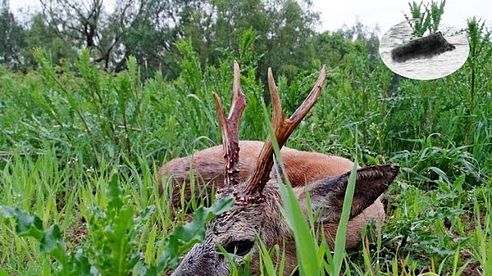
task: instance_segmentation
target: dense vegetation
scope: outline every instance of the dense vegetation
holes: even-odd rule
[[[343,44],[333,46],[339,49],[330,53],[320,55],[322,47],[331,45],[335,43],[327,33],[318,34],[314,30],[319,22],[319,15],[312,11],[310,1],[283,0],[279,1],[246,0],[242,1],[210,0],[119,0],[112,6],[102,0],[89,0],[73,2],[65,0],[41,0],[42,11],[17,17],[9,9],[8,0],[1,0],[0,5],[0,62],[7,63],[11,69],[25,72],[37,64],[33,52],[38,46],[49,50],[53,63],[76,59],[81,48],[87,48],[94,63],[108,71],[118,72],[127,68],[128,57],[133,56],[141,67],[142,77],[152,77],[156,71],[167,79],[175,79],[179,74],[179,50],[176,46],[176,42],[183,39],[191,41],[201,63],[218,65],[224,58],[230,58],[232,53],[240,55],[247,55],[252,53],[240,52],[239,38],[247,31],[253,32],[252,38],[244,43],[255,41],[255,53],[259,69],[258,74],[265,76],[267,67],[272,67],[278,73],[293,76],[303,69],[312,69],[312,58],[321,58],[323,63],[331,64],[336,62],[345,54],[346,50]],[[345,29],[340,35],[351,38],[367,36],[374,50],[377,37],[360,25]]]
[[[286,113],[291,113],[309,91],[319,68],[325,62],[329,67],[328,80],[320,100],[289,141],[289,147],[339,155],[358,160],[360,164],[397,163],[403,168],[400,176],[387,193],[388,221],[381,230],[371,229],[360,250],[342,255],[343,271],[354,273],[408,275],[429,272],[440,274],[479,273],[492,274],[492,93],[492,46],[489,34],[481,21],[471,18],[465,31],[470,44],[470,58],[459,71],[443,79],[423,82],[405,79],[392,74],[377,57],[374,37],[360,25],[344,31],[317,33],[312,29],[317,15],[295,1],[264,2],[260,1],[142,1],[142,10],[130,5],[132,25],[126,21],[114,28],[109,17],[122,15],[101,13],[101,22],[92,41],[66,30],[89,30],[93,21],[81,18],[86,14],[57,18],[47,10],[34,16],[28,25],[17,24],[4,1],[0,26],[4,42],[0,51],[0,167],[0,205],[19,208],[2,207],[0,223],[0,274],[89,273],[92,268],[107,276],[111,272],[149,274],[172,268],[180,255],[200,236],[204,224],[229,203],[204,210],[201,201],[186,203],[186,208],[198,211],[195,222],[170,232],[187,218],[184,212],[172,214],[168,192],[159,194],[154,172],[164,161],[221,143],[212,93],[217,91],[223,99],[229,99],[232,80],[231,60],[238,60],[242,69],[241,85],[249,101],[242,121],[240,139],[264,140],[267,130],[263,106],[266,88],[264,81],[267,66],[273,66]],[[181,15],[139,14],[157,10],[144,5],[159,5],[163,13],[170,4],[183,5],[171,11]],[[281,269],[270,267],[266,248],[262,255],[265,273],[271,275]],[[69,20],[64,29],[50,31],[56,20]],[[332,271],[329,257],[318,262],[326,271]],[[51,7],[66,8],[66,1],[53,0]],[[161,23],[174,16],[180,19],[178,25]],[[116,42],[107,55],[106,43]],[[282,257],[273,250],[272,259]]]

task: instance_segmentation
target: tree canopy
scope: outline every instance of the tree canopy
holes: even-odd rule
[[[215,0],[116,0],[112,6],[102,0],[71,1],[67,0],[40,0],[42,10],[31,16],[27,23],[19,24],[9,8],[8,0],[3,0],[1,8],[0,31],[0,61],[17,70],[27,70],[36,64],[32,54],[36,48],[42,48],[49,52],[55,64],[76,56],[85,48],[89,50],[92,62],[101,68],[111,72],[118,72],[126,68],[128,57],[134,56],[140,66],[144,69],[143,76],[148,77],[160,71],[166,78],[175,78],[179,73],[177,41],[184,39],[190,41],[202,64],[219,64],[220,60],[233,56],[248,64],[259,67],[257,72],[266,72],[266,67],[271,67],[277,72],[289,77],[320,62],[333,61],[334,56],[343,57],[344,42],[337,38],[350,39],[367,38],[361,31],[364,26],[333,33],[319,33],[314,29],[319,23],[319,14],[312,9],[312,3],[308,0],[299,1],[291,0],[241,0],[237,1]],[[248,53],[240,49],[252,49],[256,53]],[[245,47],[245,44],[253,44],[253,47]]]

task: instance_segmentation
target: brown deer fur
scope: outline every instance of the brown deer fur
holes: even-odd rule
[[[222,146],[219,145],[197,152],[190,156],[173,159],[161,167],[158,173],[158,177],[164,181],[171,179],[175,194],[172,200],[179,199],[178,194],[182,184],[189,185],[190,171],[191,168],[194,176],[198,181],[206,184],[207,191],[211,191],[212,187],[219,188],[223,187],[224,179],[223,166],[224,168],[223,151]],[[342,157],[327,155],[315,152],[306,152],[284,147],[281,150],[283,160],[287,175],[293,187],[301,186],[330,176],[334,176],[342,174],[350,170],[354,164],[351,161]],[[264,142],[256,141],[240,141],[239,168],[240,181],[245,181],[252,173],[256,166],[257,159]],[[178,207],[178,201],[175,201],[173,206]],[[189,193],[186,193],[187,199],[189,199]]]
[[[190,191],[189,186],[190,168],[198,183],[203,183],[208,194],[217,188],[222,188],[224,181],[223,169],[224,165],[223,154],[223,147],[219,145],[197,152],[190,156],[174,159],[168,162],[159,169],[158,176],[162,183],[171,183],[173,187],[173,206],[179,209],[179,193],[182,185],[186,185],[185,198],[190,200]],[[325,178],[340,175],[351,170],[353,165],[352,161],[342,157],[314,152],[309,152],[283,147],[281,152],[286,174],[293,187],[301,187]],[[382,223],[385,217],[384,207],[379,197],[374,203],[357,216],[350,220],[347,231],[346,248],[355,248],[360,242],[362,228],[373,219],[378,226]],[[262,141],[240,141],[239,167],[240,181],[245,182],[255,168],[258,155],[263,145]],[[326,224],[327,235],[334,238],[337,230],[337,224]],[[298,188],[297,192],[302,193],[303,189]]]

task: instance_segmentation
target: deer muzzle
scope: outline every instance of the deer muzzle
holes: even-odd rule
[[[225,276],[229,275],[229,268],[227,263],[223,256],[217,252],[215,247],[211,247],[206,245],[196,244],[181,261],[180,264],[172,274],[172,276],[201,276],[212,275]]]

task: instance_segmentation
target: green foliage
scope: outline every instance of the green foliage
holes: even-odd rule
[[[126,274],[131,271],[138,261],[139,257],[135,251],[135,243],[138,232],[152,213],[155,207],[151,205],[145,209],[134,220],[135,212],[134,207],[124,202],[124,200],[117,175],[113,175],[107,187],[106,195],[107,205],[105,209],[95,207],[89,209],[88,224],[88,238],[85,246],[87,255],[93,265],[101,274],[106,275],[113,273],[120,275]]]
[[[9,9],[8,1],[3,1],[0,4],[0,62],[8,65],[14,69],[18,69],[22,62],[21,49],[24,47],[25,41],[24,33],[22,31],[22,27],[18,21],[14,17],[14,16]]]
[[[150,21],[140,22],[123,39],[139,47],[155,50],[157,56],[151,61],[147,52],[130,51],[124,61],[124,71],[113,73],[100,70],[89,48],[76,57],[72,46],[60,40],[46,39],[53,43],[48,50],[26,50],[37,69],[22,74],[0,65],[0,205],[18,208],[2,207],[2,214],[15,220],[0,220],[0,274],[41,274],[89,271],[93,267],[102,274],[112,272],[156,275],[176,265],[180,256],[200,239],[207,221],[230,205],[231,201],[218,202],[209,209],[202,207],[204,199],[183,203],[185,209],[196,210],[195,220],[182,226],[185,214],[171,210],[168,184],[161,195],[154,173],[163,162],[221,143],[212,95],[216,91],[229,105],[232,79],[231,66],[233,60],[241,61],[241,86],[249,101],[241,122],[240,139],[263,140],[269,132],[264,113],[266,86],[264,80],[267,66],[273,66],[285,112],[290,114],[309,91],[322,64],[329,64],[326,86],[319,101],[288,142],[289,147],[338,155],[358,160],[360,164],[399,163],[403,172],[388,192],[387,223],[380,229],[370,227],[359,251],[346,253],[338,246],[334,257],[322,235],[314,226],[314,215],[302,216],[291,192],[284,190],[284,212],[299,240],[300,273],[321,274],[338,270],[346,274],[392,275],[429,273],[457,275],[475,268],[490,272],[491,248],[490,220],[492,151],[492,74],[490,34],[481,20],[469,19],[467,33],[470,45],[470,57],[463,68],[443,79],[423,82],[396,78],[373,54],[371,38],[361,26],[334,33],[311,34],[306,24],[317,17],[292,1],[282,1],[270,8],[260,1],[215,1],[217,22],[209,21],[208,9],[194,9],[195,2],[184,1],[178,10],[186,18],[176,31],[183,40],[167,40],[169,49],[161,51],[147,38],[155,38]],[[285,244],[266,249],[260,245],[263,274],[272,275],[285,273]],[[27,40],[30,48],[45,43],[39,31],[51,36],[41,18]],[[421,30],[430,30],[439,24],[439,12],[432,15],[432,4],[428,9],[430,24]],[[245,267],[231,266],[235,275],[247,271]],[[277,29],[271,27],[283,21],[288,23]],[[276,37],[270,41],[265,36],[269,31]]]
[[[29,68],[35,68],[37,64],[35,56],[36,49],[44,49],[48,54],[49,59],[56,64],[62,64],[69,60],[74,60],[78,55],[76,49],[72,48],[70,44],[67,43],[54,32],[50,28],[50,27],[45,21],[44,15],[41,12],[32,16],[29,29],[23,30],[25,42],[25,47],[22,48],[21,54],[24,59],[23,69],[26,70]]]
[[[90,275],[90,266],[88,260],[80,253],[68,255],[65,251],[59,227],[56,224],[51,226],[45,230],[43,228],[43,223],[39,217],[29,215],[16,208],[0,206],[0,211],[5,218],[15,218],[16,224],[15,228],[18,235],[22,237],[32,237],[40,242],[40,251],[54,257],[60,266],[54,270],[59,275]]]
[[[477,199],[474,203],[475,228],[472,233],[471,241],[472,245],[472,252],[482,266],[484,275],[492,274],[492,249],[491,226],[492,221],[491,208],[487,208],[483,214],[480,210],[480,204]],[[483,192],[483,197],[485,200],[485,204],[490,204],[486,206],[490,206],[492,198],[489,193]]]
[[[393,162],[401,164],[405,167],[404,171],[408,176],[408,178],[414,180],[414,185],[427,189],[435,187],[435,184],[441,181],[451,184],[452,180],[466,175],[468,184],[474,183],[479,184],[483,179],[477,161],[467,150],[467,146],[458,147],[449,140],[447,146],[436,146],[436,141],[439,141],[439,135],[432,135],[419,141],[414,141],[420,144],[419,150],[411,151],[405,150],[395,154],[390,160]]]
[[[409,1],[410,15],[405,15],[407,21],[410,25],[413,30],[413,37],[422,37],[427,31],[432,33],[438,31],[441,20],[444,13],[444,9],[446,2],[445,0],[441,0],[440,2],[431,1],[430,3],[426,4],[422,1],[418,3],[414,1],[410,2]]]
[[[469,144],[475,142],[477,134],[475,129],[479,127],[476,123],[475,117],[480,115],[476,113],[476,109],[484,106],[476,98],[487,97],[484,93],[483,87],[478,87],[484,85],[476,81],[479,81],[485,72],[486,75],[490,70],[483,70],[481,64],[492,58],[492,49],[490,46],[490,39],[491,35],[489,31],[485,30],[485,23],[473,17],[467,21],[468,29],[467,27],[468,40],[470,47],[470,54],[466,65],[468,72],[467,76],[468,88],[468,92],[466,95],[466,111],[467,119],[465,133],[465,143]]]
[[[136,251],[139,237],[142,235],[142,231],[155,211],[155,206],[151,205],[137,214],[134,205],[127,203],[127,195],[121,188],[118,175],[114,174],[109,183],[104,198],[105,206],[96,206],[88,209],[88,237],[84,244],[74,252],[70,252],[67,248],[58,225],[54,224],[44,229],[43,222],[38,216],[25,213],[18,208],[0,206],[0,213],[6,218],[15,218],[15,233],[21,237],[31,237],[39,241],[40,252],[53,256],[56,262],[53,267],[53,272],[58,275],[91,275],[96,272],[102,275],[126,275],[132,272],[148,275],[158,275],[164,271],[177,266],[180,255],[204,238],[205,226],[209,221],[232,206],[234,202],[233,198],[228,198],[216,201],[210,208],[201,207],[196,210],[191,221],[183,225],[177,226],[169,236],[163,239],[163,249],[156,267],[143,263],[142,254]]]
[[[28,70],[36,64],[31,51],[40,47],[50,54],[52,61],[59,65],[63,64],[64,60],[75,58],[78,51],[87,49],[93,64],[108,71],[119,72],[127,68],[128,57],[133,56],[142,69],[141,77],[147,79],[158,73],[173,80],[180,75],[180,40],[187,39],[196,51],[197,58],[202,64],[218,65],[232,53],[239,56],[242,64],[253,57],[261,70],[257,72],[262,78],[266,77],[266,68],[273,67],[275,71],[292,77],[299,71],[310,67],[312,59],[316,57],[311,39],[318,19],[318,14],[312,11],[311,1],[301,1],[285,0],[272,2],[257,0],[225,1],[212,1],[194,0],[190,1],[168,0],[121,1],[114,9],[107,9],[103,1],[94,1],[86,3],[70,3],[63,0],[46,0],[41,3],[43,11],[37,14],[25,16],[31,20],[23,26],[17,24],[13,15],[9,13],[9,17],[3,16],[0,22],[0,33],[11,36],[8,41],[3,39],[5,47],[0,46],[1,62],[17,69]],[[244,46],[251,50],[253,41],[257,53],[246,53]],[[249,39],[243,35],[252,34]],[[258,56],[259,51],[264,55]]]

